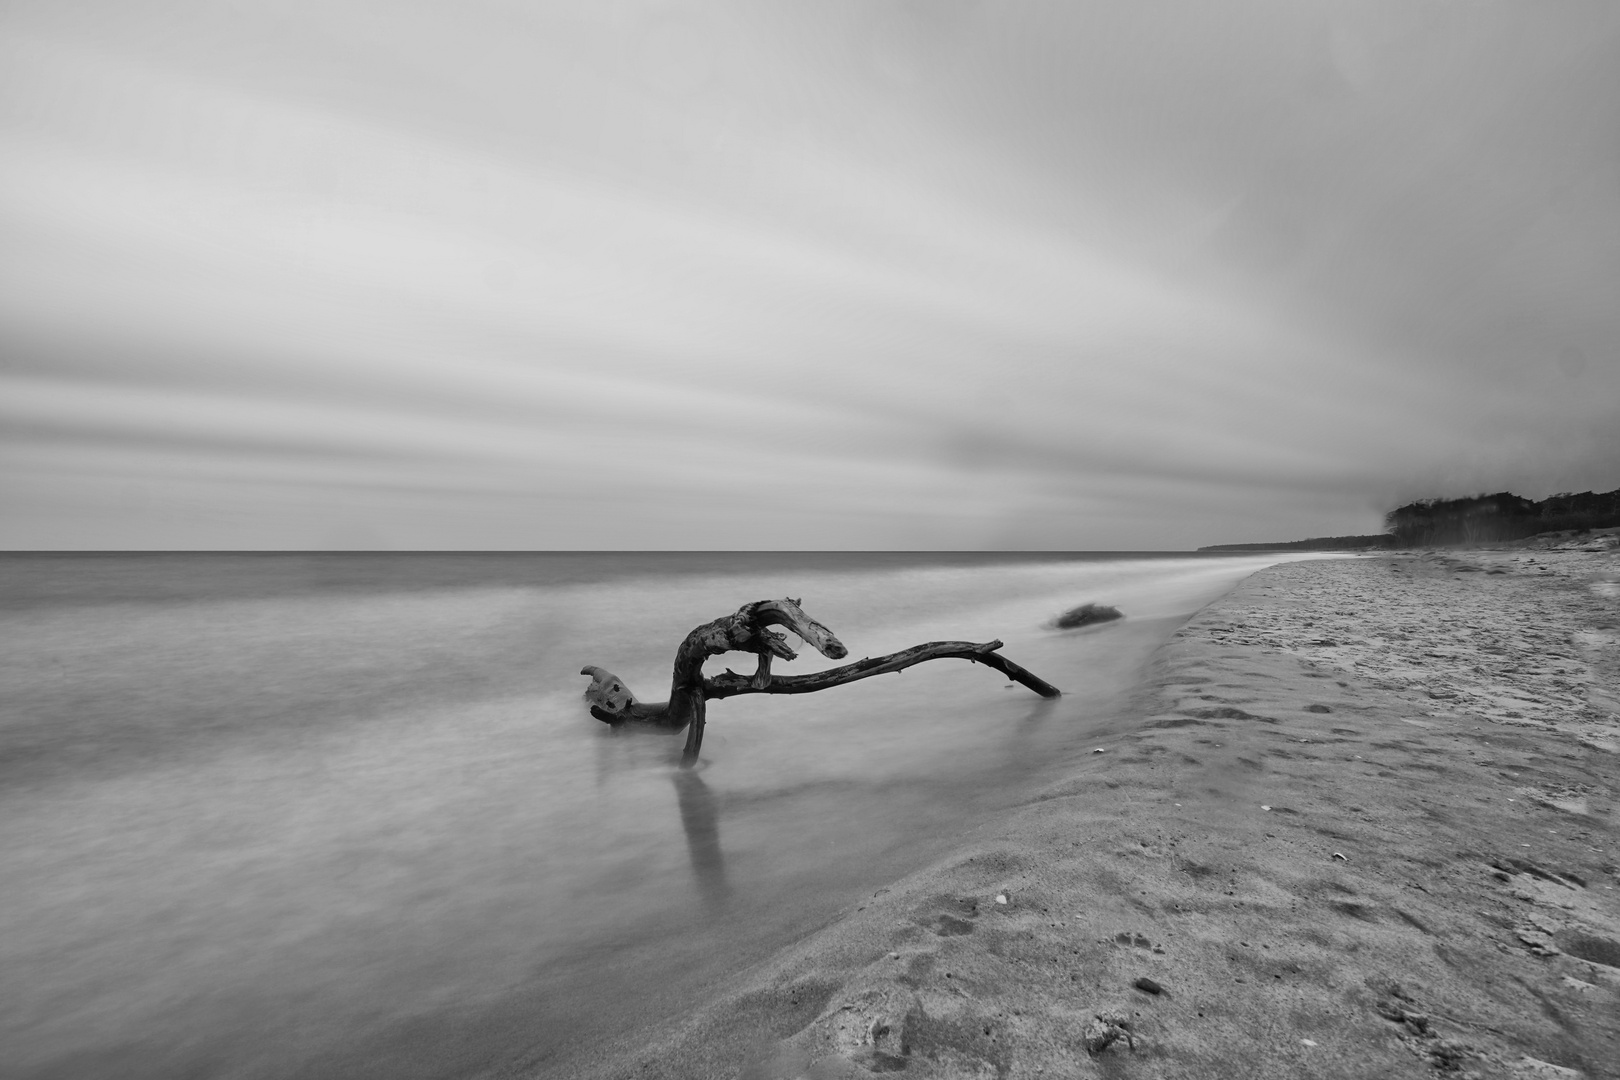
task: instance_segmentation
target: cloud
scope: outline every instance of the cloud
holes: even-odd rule
[[[852,4],[789,12],[742,6],[603,4],[531,12],[494,2],[445,10],[352,2],[301,7],[11,4],[1,26],[0,492],[29,506],[0,532],[7,546],[301,546],[333,535],[384,537],[392,546],[1147,546],[1372,529],[1389,500],[1513,485],[1528,494],[1612,484],[1620,395],[1620,221],[1616,17],[1600,5],[1569,4],[1545,19],[1502,5],[1406,4],[1335,12],[1256,2],[1167,20],[1150,7]],[[144,525],[109,490],[143,490]]]

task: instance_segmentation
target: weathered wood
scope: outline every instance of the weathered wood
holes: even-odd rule
[[[617,675],[595,665],[587,666],[580,671],[594,680],[584,694],[593,716],[607,723],[636,722],[688,732],[682,762],[691,765],[700,752],[706,719],[706,701],[752,693],[796,694],[813,692],[881,674],[892,673],[929,660],[955,658],[980,663],[1000,671],[1046,698],[1060,697],[1060,690],[996,652],[1003,642],[932,642],[814,673],[784,676],[772,674],[773,658],[795,659],[797,654],[771,626],[784,626],[830,659],[843,659],[848,651],[832,632],[803,611],[798,600],[784,598],[745,604],[736,612],[691,630],[676,653],[669,702],[656,704],[641,703]],[[759,661],[751,676],[729,671],[709,679],[701,673],[706,658],[732,651],[753,652]]]
[[[995,651],[1003,646],[1001,641],[984,643],[950,641],[926,643],[893,653],[813,673],[775,677],[767,686],[757,687],[749,680],[729,670],[705,681],[708,698],[717,699],[752,693],[795,694],[812,692],[882,674],[892,673],[928,660],[954,658],[980,663],[1000,671],[1044,697],[1053,698],[1060,696],[1061,691]]]

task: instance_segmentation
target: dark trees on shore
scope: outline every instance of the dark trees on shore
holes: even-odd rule
[[[1413,547],[1515,540],[1540,533],[1620,526],[1620,489],[1605,493],[1562,493],[1537,502],[1506,492],[1459,499],[1423,499],[1388,512],[1384,522],[1399,546]]]
[[[1423,499],[1386,513],[1384,534],[1312,538],[1300,541],[1214,545],[1198,548],[1206,552],[1297,550],[1371,550],[1511,541],[1543,533],[1585,530],[1620,526],[1620,488],[1610,492],[1561,493],[1537,502],[1507,492],[1456,499]]]

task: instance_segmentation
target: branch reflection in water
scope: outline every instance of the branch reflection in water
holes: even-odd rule
[[[679,765],[680,743],[667,731],[630,724],[616,724],[599,731],[597,747],[597,787],[602,788],[615,773],[646,770],[667,764],[675,790],[678,809],[698,890],[707,905],[722,905],[730,895],[720,840],[718,800],[700,774],[703,767],[685,768]]]
[[[695,770],[680,767],[672,775],[693,870],[705,902],[711,905],[724,904],[729,892],[725,874],[724,857],[720,843],[717,803],[713,793]]]

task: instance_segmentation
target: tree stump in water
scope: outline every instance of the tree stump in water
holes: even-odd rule
[[[692,629],[677,651],[669,701],[656,704],[641,703],[615,674],[594,665],[581,669],[594,680],[585,693],[593,717],[611,724],[634,722],[688,733],[682,763],[690,767],[699,757],[704,730],[706,701],[752,693],[797,694],[813,692],[876,675],[893,672],[933,659],[961,658],[992,667],[1047,698],[1059,697],[1061,691],[996,652],[1003,642],[976,643],[959,641],[929,642],[896,652],[805,675],[773,675],[773,659],[793,660],[798,655],[772,626],[786,627],[830,659],[843,659],[849,652],[830,630],[806,614],[797,600],[784,598],[744,604],[737,612]],[[752,652],[758,656],[758,668],[749,676],[729,671],[711,678],[701,673],[705,659],[730,651]]]

